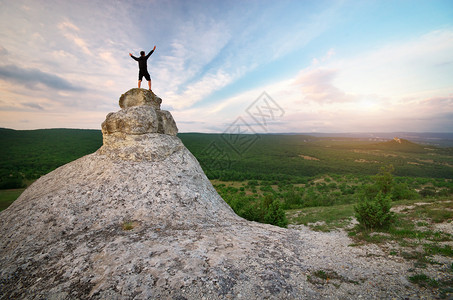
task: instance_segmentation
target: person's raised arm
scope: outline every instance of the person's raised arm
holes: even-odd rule
[[[156,47],[155,45],[154,47],[146,57],[148,58],[154,51],[155,51]]]
[[[130,53],[129,52],[130,57],[131,57],[135,60],[137,61],[138,59]]]

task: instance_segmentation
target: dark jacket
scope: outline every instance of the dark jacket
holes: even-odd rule
[[[136,57],[132,55],[131,57],[135,60],[138,61],[140,71],[147,71],[147,61],[150,56],[154,51],[155,50],[151,50],[148,54],[149,55],[144,56]]]

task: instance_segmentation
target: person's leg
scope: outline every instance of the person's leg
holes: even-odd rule
[[[143,76],[147,77],[146,76],[142,70],[139,70],[138,83],[138,88],[142,87],[141,86],[141,84]]]
[[[150,76],[148,72],[147,72],[143,74],[145,78],[148,82],[149,89],[151,92],[151,80]]]

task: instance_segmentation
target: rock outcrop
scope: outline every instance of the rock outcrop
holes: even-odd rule
[[[108,156],[113,159],[118,158],[125,160],[142,161],[150,161],[163,160],[175,152],[184,148],[180,140],[176,137],[178,130],[175,122],[170,112],[160,109],[162,100],[151,92],[141,89],[136,88],[128,91],[120,97],[119,104],[122,109],[115,113],[109,113],[101,126],[103,135],[103,146],[99,149],[98,153]]]
[[[177,128],[171,114],[160,109],[161,99],[146,90],[134,89],[121,96],[120,103],[122,110],[108,115],[102,126],[104,144],[98,151],[65,165],[42,177],[34,183],[7,209],[0,214],[0,299],[261,299],[270,298],[291,299],[348,298],[357,297],[364,289],[377,290],[381,298],[391,297],[402,285],[401,280],[390,276],[383,291],[363,279],[360,272],[353,272],[354,260],[348,256],[353,250],[348,250],[346,255],[328,256],[329,248],[323,249],[311,242],[306,242],[308,235],[297,231],[247,221],[237,216],[221,198],[206,177],[197,161],[176,136]],[[327,285],[320,288],[306,279],[312,270],[327,269],[334,264],[342,264],[343,268],[336,271],[338,276],[346,279],[337,286]],[[369,274],[382,272],[382,264],[375,264]]]

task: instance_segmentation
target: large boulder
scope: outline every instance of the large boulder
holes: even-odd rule
[[[107,155],[112,158],[118,158],[137,161],[146,160],[152,161],[161,160],[170,155],[184,146],[176,136],[178,132],[178,128],[170,112],[160,109],[161,99],[156,96],[151,92],[143,89],[132,89],[121,96],[119,105],[123,104],[123,109],[117,112],[112,112],[107,115],[105,120],[101,125],[103,136],[103,145],[98,151],[99,154]]]
[[[155,109],[159,109],[162,102],[162,99],[154,94],[153,92],[148,90],[138,88],[134,88],[122,94],[119,100],[119,105],[122,109],[135,106],[150,106]]]
[[[120,97],[119,103],[122,110],[115,113],[109,113],[101,126],[104,137],[111,134],[120,133],[127,135],[137,135],[151,133],[158,133],[176,136],[178,132],[176,124],[170,112],[160,109],[162,99],[156,96],[153,92],[143,89],[133,88]]]
[[[119,132],[129,135],[135,135],[149,133],[157,133],[159,126],[159,119],[155,110],[148,107],[140,106],[136,106],[134,107],[126,108],[115,113],[110,113],[106,116],[106,120],[101,125],[103,135],[107,135]]]

